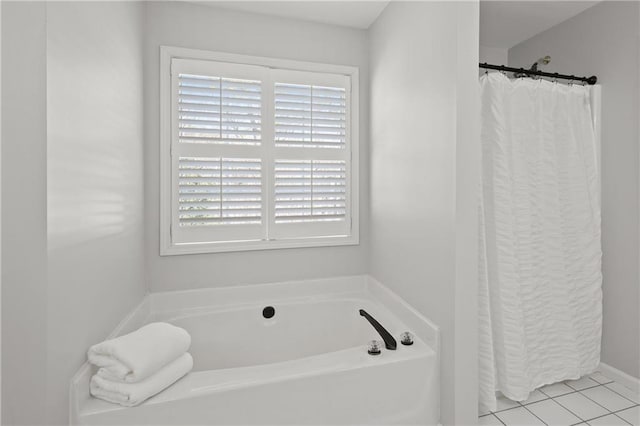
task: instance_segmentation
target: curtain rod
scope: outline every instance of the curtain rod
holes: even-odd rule
[[[585,77],[580,77],[572,75],[566,75],[555,73],[550,73],[541,71],[533,70],[529,70],[522,68],[517,68],[509,67],[502,65],[494,65],[486,63],[480,63],[479,67],[484,69],[488,69],[509,72],[524,74],[528,76],[533,76],[531,75],[548,77],[558,79],[563,79],[584,82],[590,85],[595,85],[597,81],[597,76]]]

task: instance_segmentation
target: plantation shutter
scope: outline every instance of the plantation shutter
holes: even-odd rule
[[[272,242],[304,240],[313,243],[319,237],[346,237],[352,235],[352,216],[351,83],[350,76],[279,69],[250,65],[210,61],[171,58],[171,221],[170,236],[172,244],[202,244],[235,247],[263,246]]]
[[[346,139],[346,89],[342,87],[329,87],[301,84],[275,83],[275,144],[279,147],[339,148],[344,150]]]
[[[304,160],[275,160],[275,223],[287,223],[317,221],[338,221],[346,219],[346,163],[342,161]]]
[[[179,181],[178,218],[181,226],[229,225],[238,224],[260,224],[262,217],[262,203],[261,184],[262,168],[260,159],[228,158],[180,157],[178,177]]]
[[[298,71],[274,70],[272,74],[273,87],[274,135],[275,144],[271,225],[271,236],[277,238],[299,238],[323,236],[343,236],[349,234],[351,226],[350,205],[350,179],[349,112],[350,82],[349,77]]]
[[[266,112],[264,97],[267,69],[255,66],[191,60],[173,59],[172,70],[174,132],[171,152],[174,178],[172,239],[179,242],[196,242],[254,240],[264,239],[267,221],[265,196],[266,178],[264,161],[263,123]]]

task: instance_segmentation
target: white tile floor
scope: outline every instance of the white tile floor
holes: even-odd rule
[[[480,413],[479,425],[503,426],[517,426],[536,425],[561,426],[580,425],[603,426],[629,425],[640,426],[640,395],[633,391],[610,379],[598,372],[577,380],[571,380],[546,386],[532,392],[528,400],[521,403],[512,401],[505,398],[499,398],[496,412],[490,413]]]

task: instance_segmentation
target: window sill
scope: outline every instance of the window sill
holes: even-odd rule
[[[247,241],[225,242],[214,243],[210,242],[204,243],[189,243],[171,244],[160,249],[160,256],[166,256],[233,252],[256,251],[280,249],[325,247],[338,246],[359,245],[359,236],[333,236],[331,237],[320,237],[297,239],[275,240],[267,241],[263,240],[255,241]]]

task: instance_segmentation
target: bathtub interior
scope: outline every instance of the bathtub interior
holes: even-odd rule
[[[359,313],[359,309],[364,309],[376,318],[396,337],[408,329],[380,304],[361,298],[337,299],[331,300],[296,302],[275,302],[271,305],[257,304],[249,306],[220,308],[194,314],[170,315],[156,315],[154,320],[170,322],[187,330],[192,336],[191,353],[194,359],[194,371],[212,370],[243,367],[287,361],[366,345],[369,341],[381,339],[375,330]],[[265,318],[262,313],[265,306],[273,307],[276,313],[270,318]]]

